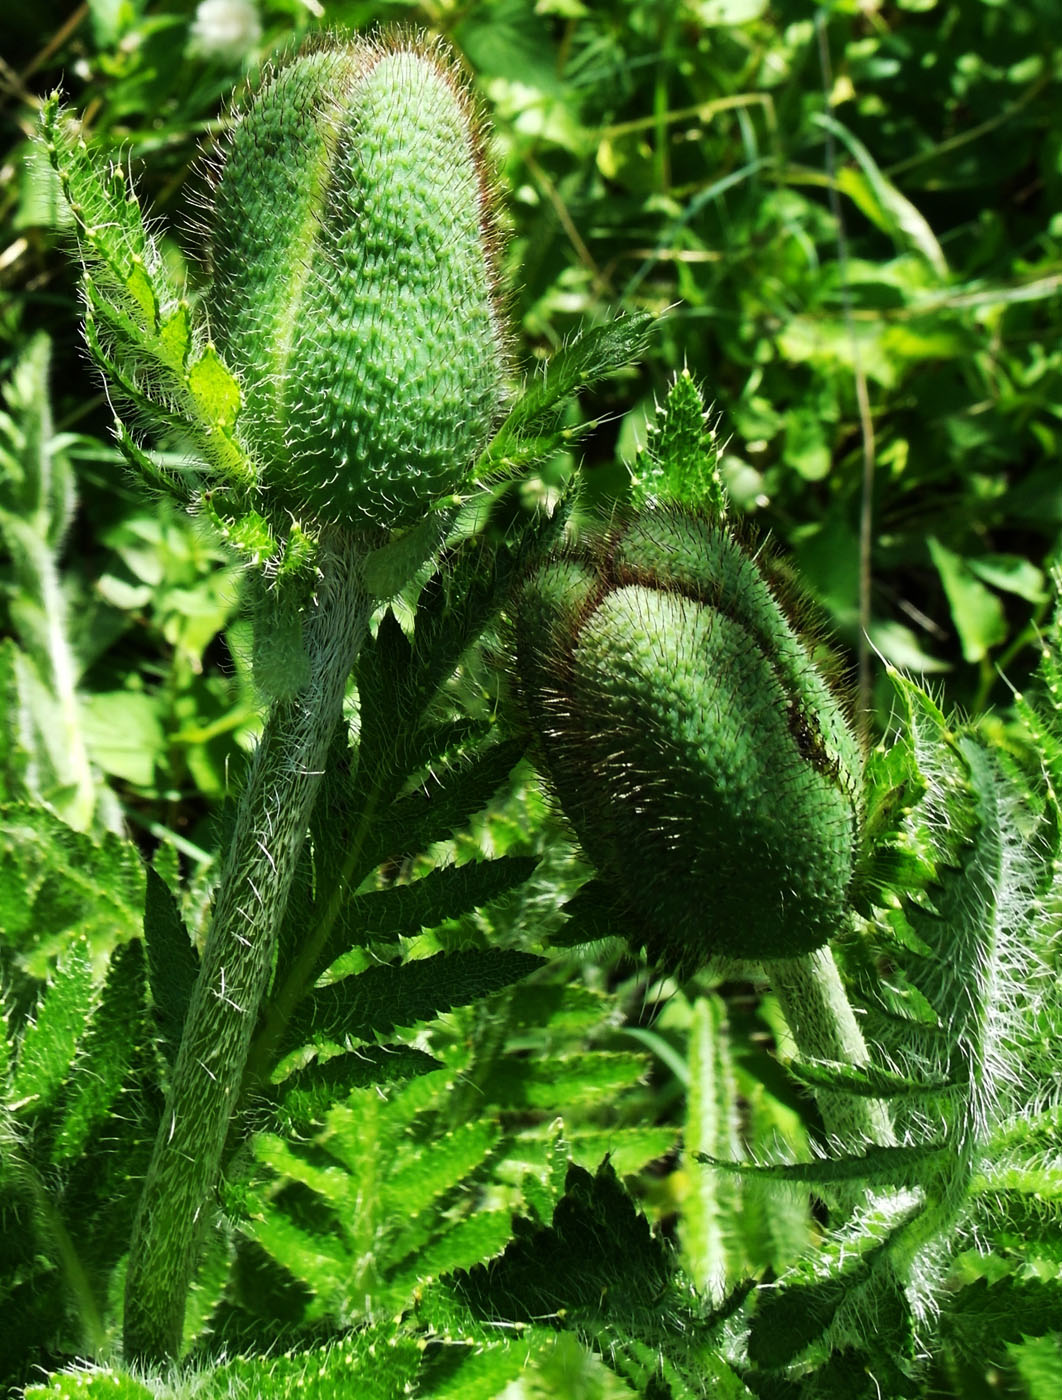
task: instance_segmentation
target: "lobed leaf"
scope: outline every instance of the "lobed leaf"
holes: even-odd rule
[[[34,1113],[54,1102],[61,1088],[70,1076],[77,1052],[91,1022],[96,1001],[93,970],[87,940],[78,937],[69,943],[59,957],[54,972],[44,987],[34,1014],[23,1032],[10,1089],[10,1102],[17,1112],[31,1109]]]
[[[347,1039],[367,1040],[389,1033],[399,1026],[414,1026],[456,1006],[469,1005],[520,980],[545,964],[545,958],[513,950],[492,949],[445,953],[402,964],[381,965],[314,991],[299,1009],[284,1035],[281,1054],[319,1038],[342,1042]]]
[[[90,1025],[73,1068],[51,1156],[57,1164],[66,1163],[83,1153],[113,1108],[143,1040],[146,983],[143,945],[138,941],[132,941],[115,949]]]

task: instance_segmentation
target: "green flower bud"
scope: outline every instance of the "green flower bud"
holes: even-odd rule
[[[670,509],[645,514],[621,526],[601,545],[548,563],[529,579],[517,600],[514,632],[519,691],[525,712],[539,736],[543,767],[580,842],[624,910],[632,939],[668,966],[689,970],[715,955],[760,959],[797,956],[823,944],[842,927],[859,834],[861,805],[861,754],[842,711],[752,558],[721,522]]]
[[[296,517],[322,523],[405,526],[419,518],[432,498],[455,490],[486,443],[499,414],[505,359],[495,271],[497,241],[482,155],[482,137],[467,91],[436,47],[404,39],[389,45],[356,40],[302,52],[266,81],[234,126],[215,192],[209,317],[214,341],[241,383],[242,405],[237,431],[272,499]]]

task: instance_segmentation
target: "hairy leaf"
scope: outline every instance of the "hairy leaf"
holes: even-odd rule
[[[366,1040],[393,1030],[396,1026],[412,1026],[454,1006],[467,1005],[524,978],[546,963],[543,958],[513,950],[495,949],[438,954],[419,961],[375,967],[314,991],[293,1019],[283,1039],[283,1053],[317,1038],[342,1042],[346,1038]]]

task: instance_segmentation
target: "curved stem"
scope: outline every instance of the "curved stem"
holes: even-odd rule
[[[372,605],[360,580],[360,549],[349,540],[322,549],[316,610],[307,618],[305,632],[310,678],[294,699],[275,705],[252,761],[221,878],[199,976],[188,1009],[170,1091],[134,1225],[126,1287],[125,1348],[127,1359],[155,1365],[178,1358],[186,1298],[195,1263],[199,1232],[241,1086],[251,1038],[274,960],[278,934],[331,743],[341,716],[346,682],[368,625]]]
[[[828,945],[800,958],[775,960],[764,967],[799,1052],[809,1060],[832,1061],[853,1065],[865,1065],[870,1061],[866,1045],[845,991],[832,953]],[[815,1094],[828,1133],[844,1148],[861,1151],[868,1145],[893,1145],[896,1140],[886,1107],[881,1101],[822,1089]]]

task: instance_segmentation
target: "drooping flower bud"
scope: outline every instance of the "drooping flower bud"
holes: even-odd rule
[[[418,519],[432,499],[456,489],[497,422],[505,362],[495,271],[497,241],[477,119],[462,81],[437,47],[413,40],[380,43],[357,39],[302,52],[280,67],[253,98],[234,126],[215,193],[209,315],[214,341],[241,383],[242,407],[238,428],[243,445],[258,466],[259,482],[294,517],[329,524],[404,526]]]
[[[622,911],[629,937],[665,965],[689,971],[714,955],[759,959],[796,956],[823,944],[842,927],[859,833],[861,806],[861,754],[842,711],[754,561],[721,521],[672,508],[643,513],[614,530],[603,543],[549,562],[527,581],[514,614],[520,700],[540,742],[541,760],[561,807]]]

